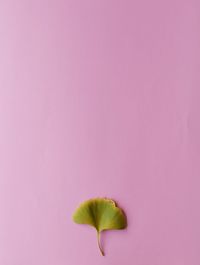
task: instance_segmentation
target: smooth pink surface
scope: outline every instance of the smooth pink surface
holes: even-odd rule
[[[199,188],[200,184],[200,48],[200,2],[193,0],[148,1],[116,0],[17,0],[1,0],[0,9],[0,265],[142,265],[200,265],[200,212],[199,208],[200,198]],[[105,258],[101,256],[97,247],[95,231],[91,228],[77,225],[72,222],[71,217],[74,210],[81,201],[95,196],[106,196],[116,199],[127,213],[129,224],[128,231],[117,231],[105,233],[102,238],[106,254]]]

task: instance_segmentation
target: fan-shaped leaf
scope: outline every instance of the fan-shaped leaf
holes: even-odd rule
[[[97,230],[98,245],[102,254],[103,255],[105,254],[104,253],[101,247],[100,242],[100,233],[105,230],[123,229],[127,227],[127,222],[126,217],[123,211],[118,207],[117,207],[116,203],[112,200],[104,198],[94,198],[96,199],[91,199],[86,201],[80,205],[78,209],[74,212],[73,218],[74,222],[78,223],[79,224],[87,224],[92,226]]]

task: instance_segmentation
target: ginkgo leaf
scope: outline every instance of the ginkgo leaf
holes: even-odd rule
[[[96,199],[91,199],[84,202],[83,202],[75,212],[73,216],[74,223],[75,222],[79,224],[87,224],[92,226],[96,229],[97,233],[97,235],[98,245],[102,255],[104,255],[103,249],[102,248],[100,244],[100,233],[105,230],[125,229],[127,226],[127,221],[126,217],[124,213],[116,204],[113,200],[105,198],[94,198]]]

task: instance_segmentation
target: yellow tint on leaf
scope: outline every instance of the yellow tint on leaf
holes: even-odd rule
[[[97,233],[98,245],[102,255],[104,255],[104,253],[100,244],[100,233],[105,230],[109,230],[124,229],[127,227],[127,221],[126,217],[124,213],[116,204],[113,200],[105,198],[95,198],[86,201],[82,203],[73,215],[73,219],[75,223],[81,224],[85,224],[93,226],[96,229]]]

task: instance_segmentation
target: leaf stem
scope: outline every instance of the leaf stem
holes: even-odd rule
[[[103,257],[104,255],[105,257],[105,254],[101,246],[100,241],[100,233],[98,230],[97,233],[98,246]]]

